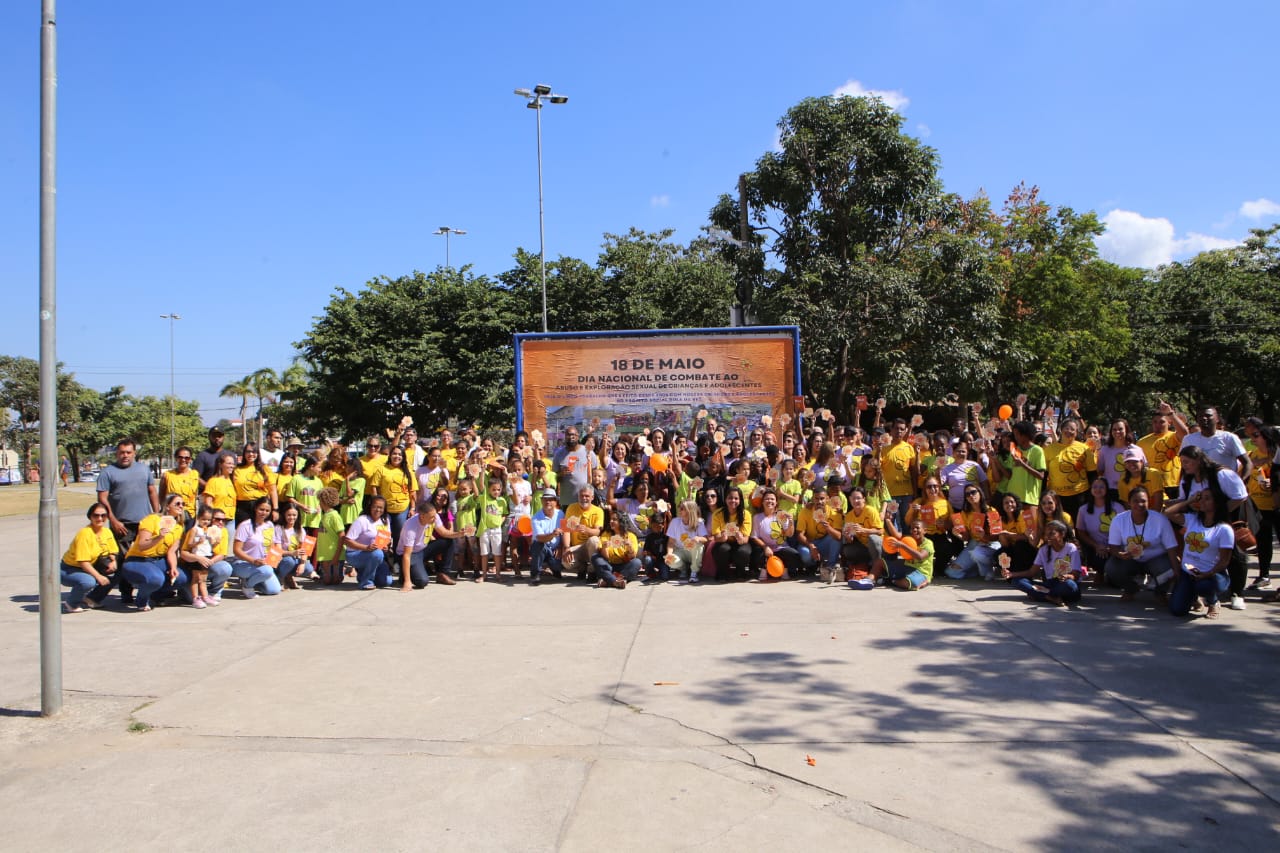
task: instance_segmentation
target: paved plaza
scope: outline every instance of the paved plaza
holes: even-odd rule
[[[632,586],[623,591],[554,584],[468,583],[413,592],[308,589],[247,601],[232,589],[219,609],[165,607],[147,615],[111,608],[63,617],[65,712],[40,719],[35,518],[0,518],[0,805],[7,849],[104,850],[890,850],[1277,849],[1280,845],[1280,605],[1257,604],[1214,621],[1173,619],[1147,597],[1122,605],[1116,592],[1088,593],[1078,609],[1034,606],[1004,585],[945,582],[916,594],[882,589],[863,593],[816,583]],[[66,543],[83,523],[82,513],[66,513],[60,531]]]

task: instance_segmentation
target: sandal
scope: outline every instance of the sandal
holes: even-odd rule
[[[614,582],[614,587],[618,589],[625,589],[627,585],[627,581],[622,578],[617,578]]]
[[[1217,602],[1209,606],[1205,614],[1205,619],[1217,619],[1220,614],[1220,606]]]
[[[62,613],[78,613],[85,612],[85,608],[79,605],[73,606],[64,600],[62,603]]]

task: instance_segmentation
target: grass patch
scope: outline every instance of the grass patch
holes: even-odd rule
[[[152,726],[144,722],[135,720],[128,726],[128,731],[132,733],[144,733],[151,730]]]
[[[39,512],[40,484],[0,485],[0,516],[35,515]],[[57,490],[58,508],[63,513],[74,513],[79,515],[79,520],[84,524],[83,512],[97,499],[92,483],[84,483],[65,488],[59,484]]]

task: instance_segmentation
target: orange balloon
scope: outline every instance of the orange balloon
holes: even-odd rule
[[[668,457],[664,454],[654,454],[649,457],[649,468],[656,473],[663,473],[667,471],[669,466]]]
[[[887,538],[883,540],[882,547],[885,554],[896,554],[898,551],[898,540],[893,538]]]
[[[522,515],[518,517],[516,524],[517,529],[521,534],[528,535],[532,533],[531,517]]]
[[[783,562],[777,555],[770,557],[766,564],[766,570],[769,576],[775,578],[781,577],[785,572],[785,566]]]
[[[1013,413],[1013,408],[1008,404],[1001,404],[998,409],[997,414],[1000,419],[1005,420],[1009,419]]]
[[[899,544],[907,547],[913,550],[915,550],[919,547],[912,536],[901,537]]]

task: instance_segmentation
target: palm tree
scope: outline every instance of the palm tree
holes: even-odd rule
[[[258,424],[258,442],[260,446],[263,438],[263,427],[262,410],[264,401],[272,403],[276,402],[275,396],[282,388],[281,379],[274,369],[269,367],[258,370],[244,379],[247,385],[258,402],[257,418]]]
[[[250,384],[250,377],[246,377],[239,381],[230,383],[222,388],[219,393],[220,397],[230,398],[241,397],[240,418],[242,425],[242,445],[247,442],[247,425],[246,418],[248,398],[252,395],[253,390]]]

